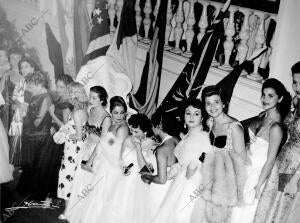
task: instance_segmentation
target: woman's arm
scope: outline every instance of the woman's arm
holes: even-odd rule
[[[232,129],[232,143],[234,152],[239,155],[242,160],[246,163],[247,158],[245,146],[244,133],[242,126],[238,125]]]
[[[136,141],[134,141],[134,146],[135,144],[137,154],[137,158],[138,164],[140,168],[143,168],[147,163],[142,152],[142,149],[141,142],[139,141],[135,138]]]
[[[75,123],[75,127],[76,133],[74,134],[72,134],[68,137],[72,140],[82,140],[83,134],[83,126],[84,124],[87,120],[87,115],[86,111],[82,110],[78,110],[73,113],[73,118]]]
[[[145,183],[149,183],[153,182],[157,184],[165,184],[165,183],[167,180],[167,163],[168,159],[167,155],[165,151],[167,148],[167,146],[162,146],[157,148],[156,156],[157,164],[157,175],[150,175],[146,174],[142,175],[142,179]]]
[[[283,137],[283,131],[280,125],[278,124],[274,124],[270,127],[269,140],[269,145],[268,150],[267,159],[264,165],[260,174],[258,182],[255,188],[256,192],[256,193],[255,197],[258,198],[259,196],[261,187],[269,176],[275,162],[276,157]]]
[[[41,123],[49,109],[49,106],[50,108],[52,102],[51,102],[50,98],[47,97],[43,100],[39,113],[33,123],[35,127],[38,127]]]
[[[129,134],[129,130],[127,126],[124,125],[118,128],[116,133],[116,137],[122,142],[126,139]]]

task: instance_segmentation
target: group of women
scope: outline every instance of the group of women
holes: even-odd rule
[[[109,99],[106,90],[100,86],[92,87],[88,95],[82,85],[76,82],[68,75],[61,75],[56,81],[56,92],[50,92],[47,75],[40,71],[29,58],[18,56],[12,53],[10,59],[11,69],[1,77],[0,85],[4,103],[11,105],[1,110],[0,135],[1,156],[0,183],[6,182],[12,179],[12,167],[8,162],[19,168],[21,175],[18,187],[19,192],[30,193],[36,199],[43,199],[48,195],[65,200],[65,210],[59,217],[72,223],[117,222],[139,223],[143,222],[156,223],[199,223],[214,222],[218,223],[253,222],[298,222],[300,202],[299,194],[300,164],[299,140],[300,88],[300,62],[296,63],[292,68],[294,90],[296,95],[293,99],[280,81],[273,79],[266,80],[262,86],[261,100],[263,111],[255,118],[242,124],[234,118],[227,115],[228,105],[225,92],[216,86],[209,86],[203,89],[201,99],[189,99],[182,104],[182,129],[188,129],[178,134],[170,116],[166,114],[155,115],[150,119],[144,114],[127,114],[127,106],[123,97],[115,96]]]

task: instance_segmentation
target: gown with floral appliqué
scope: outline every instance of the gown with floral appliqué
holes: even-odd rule
[[[298,191],[294,197],[286,196],[283,190],[285,186],[289,181],[289,180],[295,173],[300,164],[300,118],[294,115],[296,114],[290,113],[286,119],[285,124],[288,128],[289,138],[279,153],[277,157],[269,178],[268,179],[259,201],[254,220],[254,223],[294,223],[299,222],[300,216],[300,187],[298,182]]]
[[[234,127],[241,124],[238,122],[232,122],[228,127],[226,135],[214,137],[216,142],[218,138],[224,138],[220,141],[225,141],[223,146],[218,145],[214,142],[212,142],[213,146],[213,152],[206,155],[202,170],[202,189],[201,198],[198,199],[194,209],[195,217],[193,217],[191,222],[202,222],[225,223],[230,222],[231,208],[243,202],[243,190],[246,177],[246,167],[245,163],[246,159],[246,151],[239,148],[233,148],[232,133]]]
[[[208,153],[211,149],[208,133],[198,129],[196,131],[192,131],[187,134],[178,144],[175,149],[174,153],[178,160],[178,163],[173,165],[171,168],[178,167],[178,171],[168,191],[165,196],[164,200],[152,222],[155,223],[186,223],[190,222],[195,202],[194,197],[194,193],[198,186],[202,182],[202,178],[199,169],[203,168],[199,158],[203,152]],[[186,174],[188,166],[193,166],[193,169],[197,168],[196,172],[187,180]]]
[[[234,207],[232,211],[231,219],[231,223],[241,223],[239,222],[247,223],[251,223],[253,222],[259,199],[255,199],[255,192],[254,187],[257,185],[261,171],[267,159],[268,152],[269,142],[262,137],[257,136],[253,133],[251,129],[249,128],[250,143],[248,155],[251,164],[247,166],[247,179],[245,183],[244,189],[244,193],[243,193],[245,205],[242,207]],[[265,186],[263,184],[262,188]]]
[[[97,222],[100,220],[107,223],[115,223],[119,222],[126,223],[146,223],[150,218],[150,205],[149,201],[150,197],[150,190],[149,185],[143,182],[139,173],[142,167],[139,166],[137,158],[136,148],[126,145],[122,154],[123,164],[127,166],[132,163],[133,165],[130,170],[130,174],[126,176],[122,174],[122,170],[119,161],[115,167],[117,171],[113,182],[110,183],[111,189],[104,189],[105,197],[103,207],[101,210],[98,209],[100,213],[97,221],[92,222]],[[151,164],[155,169],[156,162],[156,158],[153,152],[156,146],[156,142],[149,138],[142,142],[142,152],[146,162]]]

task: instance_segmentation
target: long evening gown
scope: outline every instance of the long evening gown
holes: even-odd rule
[[[58,175],[64,148],[64,144],[56,144],[54,141],[52,136],[50,136],[41,151],[37,164],[36,177],[39,190],[40,193],[39,198],[44,199],[48,193],[50,197],[57,197]],[[63,111],[66,109],[72,110],[72,105],[69,103],[64,101],[59,97],[53,94],[52,93],[52,98],[55,109],[54,113],[59,120],[63,120]],[[56,131],[60,130],[57,124],[52,122],[52,126]]]
[[[295,173],[300,164],[300,118],[291,112],[285,121],[288,128],[289,137],[288,140],[280,152],[277,158],[269,178],[266,183],[266,185],[260,198],[256,213],[254,220],[254,223],[294,223],[299,222],[300,216],[300,186],[298,182],[298,189],[295,197],[286,196],[283,191],[285,186],[289,181],[289,180]]]
[[[97,185],[95,192],[96,199],[93,199],[93,203],[90,205],[83,222],[95,223],[99,222],[99,219],[104,222],[109,223],[123,222],[124,223],[134,223],[147,222],[150,218],[149,185],[143,182],[139,173],[142,167],[139,166],[137,158],[136,148],[132,148],[131,146],[127,145],[124,150],[122,157],[125,165],[128,166],[131,162],[133,165],[128,176],[123,176],[119,160],[120,150],[121,146],[115,147],[114,150],[105,150],[103,158],[103,162],[110,164],[105,167],[100,166],[99,170],[102,169],[98,174],[100,180],[103,175],[104,177]],[[151,139],[148,138],[142,142],[142,152],[146,162],[152,164],[155,168],[156,162],[156,158],[153,152],[157,144]]]
[[[65,142],[63,155],[59,172],[58,186],[57,191],[57,196],[62,199],[67,200],[70,198],[74,181],[74,179],[77,168],[80,168],[80,164],[81,162],[84,149],[86,140],[86,134],[83,127],[83,132],[82,139],[80,140],[75,140],[69,139]],[[75,127],[75,123],[71,113],[70,116],[67,125],[71,126],[69,130],[70,130],[69,135],[71,134],[75,134],[76,132]],[[84,127],[85,123],[83,123],[82,122]]]
[[[0,121],[0,184],[3,183],[13,180],[13,171],[14,169],[12,165],[10,164],[9,163],[9,147],[8,142],[7,135],[1,120]]]
[[[97,175],[98,167],[97,169],[98,158],[96,157],[93,164],[93,173],[83,169],[79,166],[76,171],[74,178],[74,181],[72,189],[71,194],[65,213],[66,218],[68,219],[70,223],[80,222],[83,213],[82,210],[88,209],[84,206],[88,205],[87,199],[82,200],[89,194],[92,185]],[[87,123],[84,127],[86,131],[87,138],[82,157],[82,160],[88,160],[90,156],[96,147],[99,142],[98,151],[99,153],[102,147],[107,144],[103,143],[99,143],[101,137],[102,129],[102,124],[104,120],[107,116],[102,119],[102,121],[98,127],[89,123]],[[104,141],[108,138],[103,139]]]
[[[47,141],[50,136],[50,128],[52,120],[51,116],[48,111],[52,101],[49,93],[45,93],[33,96],[32,96],[29,103],[27,115],[25,116],[23,121],[22,142],[21,158],[22,162],[23,172],[21,176],[19,184],[19,188],[21,192],[31,192],[35,194],[39,189],[36,180],[35,175],[40,154]],[[34,123],[37,118],[41,118],[42,119],[39,125],[35,127]],[[45,110],[47,111],[43,117],[41,117],[40,110]]]
[[[232,211],[231,223],[237,223],[241,222],[246,223],[252,223],[254,219],[255,214],[258,203],[258,199],[255,199],[255,192],[254,187],[257,185],[261,171],[267,159],[269,142],[265,140],[265,139],[261,137],[255,136],[251,129],[249,129],[250,141],[249,156],[248,156],[251,162],[251,165],[247,166],[247,179],[245,183],[244,192],[244,196],[245,206],[241,207],[234,207]]]
[[[191,219],[193,209],[195,204],[194,197],[199,185],[202,181],[202,176],[199,171],[203,167],[199,159],[199,158],[203,152],[208,153],[211,149],[208,133],[203,131],[199,129],[193,129],[193,131],[190,131],[178,144],[175,149],[174,153],[178,160],[178,163],[173,165],[178,166],[178,172],[169,190],[165,196],[164,200],[152,222],[155,223],[189,223]],[[188,179],[186,177],[186,172],[189,165],[197,167],[195,174]]]

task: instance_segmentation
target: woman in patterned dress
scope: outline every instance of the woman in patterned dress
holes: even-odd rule
[[[64,151],[61,166],[59,173],[58,187],[57,194],[58,197],[65,200],[67,206],[68,201],[70,197],[76,170],[81,161],[86,139],[86,134],[84,130],[84,127],[88,119],[87,107],[88,103],[88,98],[85,91],[84,86],[79,83],[75,82],[68,86],[69,95],[70,103],[74,106],[67,123],[67,130],[64,130],[68,136],[65,142]]]
[[[300,176],[300,112],[300,61],[292,67],[293,81],[293,89],[296,95],[293,100],[294,110],[290,112],[285,121],[285,123],[288,129],[288,134],[289,138],[278,155],[271,173],[259,201],[254,220],[255,223],[294,223],[299,222],[300,216],[300,186],[299,182]],[[287,105],[286,109],[288,109]]]
[[[90,88],[89,98],[89,102],[90,108],[88,120],[84,127],[87,137],[84,149],[82,156],[81,167],[78,167],[75,173],[73,187],[71,191],[70,201],[66,207],[65,212],[58,217],[61,219],[65,219],[70,213],[66,214],[78,201],[78,196],[85,187],[93,180],[95,167],[94,166],[94,160],[97,153],[96,147],[102,137],[106,135],[110,126],[111,120],[109,114],[105,109],[107,102],[108,96],[106,91],[103,87],[99,86],[95,86]],[[77,211],[77,209],[72,209],[73,213]],[[78,213],[75,213],[75,217]],[[70,218],[72,219],[72,215]]]
[[[119,157],[122,144],[129,133],[129,129],[126,120],[127,107],[124,99],[119,96],[113,96],[110,100],[111,125],[106,133],[102,135],[100,140],[96,147],[96,155],[94,159],[93,172],[88,179],[82,172],[90,173],[81,169],[77,170],[76,177],[77,184],[72,192],[69,204],[66,211],[66,218],[71,223],[79,223],[83,222],[96,223],[101,219],[101,222],[107,222],[114,217],[109,214],[111,199],[113,196],[113,192],[118,182],[119,177],[122,176],[119,167]]]

